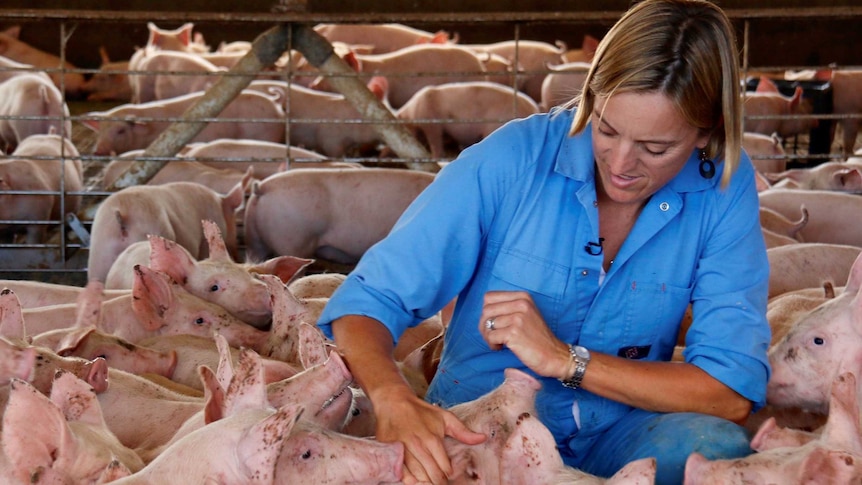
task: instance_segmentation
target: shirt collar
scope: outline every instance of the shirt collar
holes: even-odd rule
[[[575,180],[585,182],[594,179],[595,175],[594,159],[593,155],[591,123],[588,123],[585,129],[580,133],[574,136],[566,135],[558,151],[554,169],[557,173]],[[697,149],[691,155],[680,173],[668,183],[668,187],[676,192],[696,192],[716,187],[721,179],[725,163],[715,163],[715,174],[710,180],[701,176],[699,169],[700,162]],[[573,117],[574,109],[557,113],[558,122],[565,123],[570,127]]]

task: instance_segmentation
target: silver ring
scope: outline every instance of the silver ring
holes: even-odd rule
[[[485,322],[485,329],[493,331],[495,328],[495,317],[494,317],[487,319]]]

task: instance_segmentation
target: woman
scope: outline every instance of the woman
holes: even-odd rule
[[[680,483],[687,456],[694,450],[714,459],[748,455],[748,436],[738,424],[764,403],[769,370],[766,352],[771,332],[765,319],[768,269],[751,162],[741,151],[741,108],[735,40],[728,20],[719,8],[703,0],[646,0],[632,7],[605,36],[596,53],[577,106],[509,123],[480,143],[464,151],[407,210],[389,236],[370,250],[334,295],[318,322],[333,338],[357,380],[371,398],[378,420],[377,439],[405,443],[405,483],[443,482],[452,468],[442,444],[445,435],[473,445],[485,438],[467,429],[444,408],[477,398],[502,383],[504,368],[516,367],[536,375],[544,385],[537,398],[538,415],[552,432],[566,464],[605,477],[637,458],[657,457],[657,483]],[[447,329],[440,365],[424,401],[413,396],[391,361],[393,342],[407,328],[432,315],[457,296],[457,305]],[[685,337],[684,362],[669,362],[689,303],[694,317]]]

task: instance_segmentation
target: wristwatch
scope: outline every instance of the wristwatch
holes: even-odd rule
[[[578,389],[582,382],[586,369],[591,357],[589,350],[582,346],[569,344],[569,350],[572,359],[575,363],[575,369],[573,374],[566,378],[560,380],[563,386],[572,389]]]

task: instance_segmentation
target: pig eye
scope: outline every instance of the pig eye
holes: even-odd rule
[[[351,411],[352,416],[358,416],[361,414],[361,410],[357,408],[356,408]]]
[[[305,460],[311,458],[311,452],[310,450],[306,450],[301,456],[302,459]]]
[[[814,340],[815,345],[817,345],[819,346],[824,344],[824,339],[820,337],[815,337]]]
[[[213,292],[215,292],[219,290],[220,289],[219,285],[215,284],[214,284],[210,287],[210,291]]]
[[[203,317],[199,317],[195,320],[195,324],[200,325],[204,324],[205,321]]]

